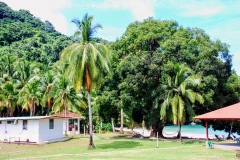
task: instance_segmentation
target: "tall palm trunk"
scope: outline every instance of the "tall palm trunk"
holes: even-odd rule
[[[48,98],[47,103],[48,110],[50,111],[51,105],[51,98]]]
[[[30,105],[30,116],[33,116],[34,110],[34,101],[32,97],[31,99],[30,102],[31,100]]]
[[[91,96],[89,89],[88,91],[88,100],[89,114],[89,126],[90,140],[88,148],[90,149],[95,148],[94,144],[93,143],[93,130],[92,119],[92,115],[91,102],[91,98],[90,100]]]
[[[123,109],[121,107],[121,124],[120,133],[123,134],[124,133],[123,130]]]
[[[114,122],[114,118],[111,118],[112,129],[114,133],[115,131]]]
[[[179,127],[179,131],[177,136],[180,140],[181,143],[182,141],[181,133],[181,129],[182,125],[181,122],[178,122]]]
[[[11,106],[10,102],[7,106],[7,118],[8,116],[11,117],[13,116]]]
[[[65,136],[67,136],[67,128],[68,130],[67,125],[67,118],[66,118],[65,119]],[[66,117],[67,116],[67,113],[65,101],[64,102],[64,116]]]

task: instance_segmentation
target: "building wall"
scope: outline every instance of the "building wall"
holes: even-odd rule
[[[63,134],[65,134],[66,126],[67,126],[67,134],[80,134],[80,120],[78,119],[72,119],[72,118],[70,119],[63,119]],[[67,120],[67,124],[66,123]],[[74,120],[74,123],[73,121]]]
[[[60,138],[63,138],[63,120],[61,119],[54,119],[54,127],[53,129],[49,129],[49,119],[43,119],[39,121],[39,141],[40,143],[45,141],[49,141]]]
[[[24,130],[23,127],[23,120],[18,120],[18,122],[14,124],[12,122],[11,124],[7,124],[7,121],[2,121],[0,125],[0,140],[3,141],[27,141],[27,138],[30,142],[34,142],[38,143],[38,125],[38,120],[27,120],[28,124],[27,125],[27,130]]]

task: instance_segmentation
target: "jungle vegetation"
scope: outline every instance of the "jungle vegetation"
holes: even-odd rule
[[[93,16],[79,15],[82,20],[73,20],[77,27],[77,31],[74,35],[81,35],[69,37],[58,32],[49,21],[42,22],[39,18],[35,17],[28,11],[24,10],[14,11],[4,3],[0,2],[0,117],[47,115],[67,109],[71,111],[80,113],[87,117],[86,122],[96,126],[113,122],[116,126],[120,126],[121,109],[123,111],[124,125],[131,128],[137,125],[141,125],[143,121],[145,126],[152,129],[152,136],[161,131],[165,125],[174,123],[182,125],[192,121],[194,115],[202,114],[219,108],[239,102],[240,86],[240,78],[232,68],[232,56],[229,52],[229,45],[218,40],[213,40],[203,29],[185,27],[172,20],[159,20],[148,18],[141,22],[137,21],[128,25],[124,34],[113,42],[109,42],[98,37],[94,37],[95,29],[101,29],[101,25],[94,25]],[[232,122],[224,121],[212,122],[214,129],[229,131]],[[240,132],[239,122],[233,122],[233,132]],[[88,60],[84,59],[88,56]]]

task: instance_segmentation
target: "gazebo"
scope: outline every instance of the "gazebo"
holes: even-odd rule
[[[62,111],[62,112],[51,115],[52,116],[60,116],[64,118],[65,116],[65,122],[63,124],[63,130],[65,134],[65,130],[67,133],[68,134],[72,134],[72,133],[76,134],[74,133],[80,134],[80,121],[81,119],[85,119],[85,117],[79,114],[70,112],[71,111]],[[76,121],[76,122],[74,121],[75,119]],[[66,128],[67,126],[67,130]]]
[[[226,107],[209,112],[198,116],[194,117],[194,119],[205,120],[206,130],[206,141],[208,141],[208,121],[211,120],[240,120],[240,103],[237,103]]]

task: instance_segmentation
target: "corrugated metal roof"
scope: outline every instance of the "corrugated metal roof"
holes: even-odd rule
[[[0,121],[13,120],[38,120],[43,118],[47,116],[32,116],[30,117],[2,117],[1,116]]]
[[[66,117],[65,115],[65,111],[62,111],[62,112],[51,115],[52,116],[59,116],[69,118],[84,119],[85,119],[85,117],[79,114],[73,113],[69,111],[66,111]]]
[[[58,115],[51,115],[49,116],[36,116],[22,117],[1,117],[0,120],[1,121],[17,120],[34,120],[49,119],[53,119],[60,118],[58,119],[66,118],[70,118],[72,117],[67,117],[63,116],[65,117]]]
[[[205,120],[240,120],[240,103],[236,103],[236,104],[231,105],[223,108],[206,113],[198,116],[194,117],[194,119]]]

